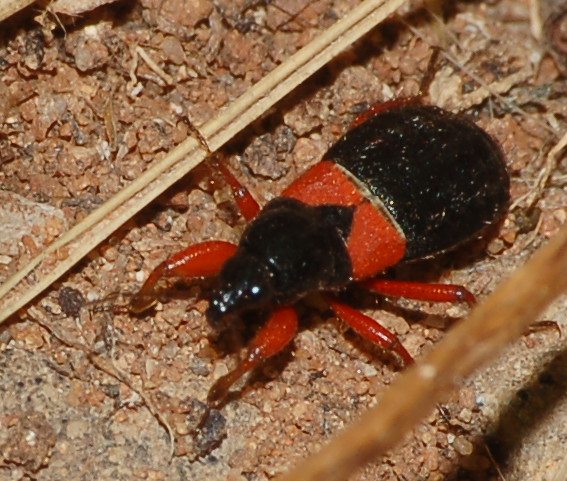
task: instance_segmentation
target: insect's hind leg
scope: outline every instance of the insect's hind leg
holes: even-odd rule
[[[466,302],[469,306],[473,306],[476,301],[474,295],[463,286],[452,284],[441,284],[383,279],[374,279],[361,284],[366,288],[376,293],[386,296],[407,298],[410,299],[434,302],[450,302],[454,303],[461,302]]]
[[[413,358],[401,343],[397,335],[387,329],[370,317],[347,305],[340,302],[333,298],[326,298],[327,301],[335,315],[351,326],[358,334],[376,344],[384,349],[392,351],[399,355],[406,366],[414,363]]]

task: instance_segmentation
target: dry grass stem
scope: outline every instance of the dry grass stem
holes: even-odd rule
[[[543,25],[544,19],[542,19],[541,4],[541,0],[529,0],[530,25],[532,34],[536,39],[540,40],[543,35]]]
[[[285,475],[279,477],[277,481],[336,481],[346,479],[355,469],[391,449],[417,423],[426,417],[437,403],[441,401],[474,370],[494,356],[506,345],[523,334],[529,325],[537,319],[548,305],[567,289],[567,228],[563,228],[550,242],[539,250],[524,267],[519,270],[471,313],[469,318],[456,326],[421,362],[401,375],[381,399],[378,406],[365,414],[355,423],[334,438],[329,445]]]
[[[134,181],[75,226],[0,286],[0,323],[16,312],[66,272],[97,245],[144,207],[203,160],[207,154],[194,138],[189,138],[174,149],[160,162],[155,164]],[[200,129],[211,150],[216,151],[245,127],[262,115],[278,101],[342,51],[378,24],[405,2],[405,0],[367,0],[275,69]]]
[[[135,51],[144,61],[152,71],[153,71],[164,81],[166,85],[173,85],[174,81],[172,77],[165,72],[146,52],[142,47],[136,45]]]

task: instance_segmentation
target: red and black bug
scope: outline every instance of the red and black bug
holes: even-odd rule
[[[219,167],[232,188],[241,213],[249,222],[238,245],[220,241],[210,241],[191,246],[162,262],[152,273],[131,302],[131,311],[142,312],[156,302],[156,283],[165,276],[201,277],[218,276],[218,284],[211,297],[208,312],[210,320],[238,316],[247,311],[269,312],[266,322],[250,343],[246,356],[234,370],[218,380],[208,393],[209,405],[221,401],[235,381],[266,359],[283,350],[293,340],[299,321],[293,304],[313,291],[321,291],[334,313],[361,335],[382,347],[394,351],[408,364],[414,361],[396,336],[372,319],[338,300],[336,295],[353,283],[380,294],[430,301],[474,302],[474,296],[462,286],[400,281],[379,277],[384,270],[396,264],[432,256],[477,236],[483,229],[501,219],[509,204],[509,179],[500,147],[486,132],[464,117],[436,108],[402,100],[378,105],[355,120],[351,129],[325,154],[324,159],[309,169],[262,210],[249,193],[224,166]]]

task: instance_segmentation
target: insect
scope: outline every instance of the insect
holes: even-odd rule
[[[414,361],[393,332],[338,299],[337,294],[353,284],[383,295],[429,301],[474,302],[474,296],[462,286],[447,284],[429,284],[388,279],[381,276],[385,269],[398,264],[437,255],[479,235],[484,228],[498,222],[506,212],[509,201],[509,178],[500,147],[486,132],[464,117],[433,107],[402,99],[377,105],[357,118],[348,132],[328,150],[323,159],[308,170],[262,209],[225,166],[219,166],[231,187],[240,211],[249,223],[238,245],[222,241],[208,241],[193,245],[171,256],[155,268],[130,304],[130,310],[139,314],[156,303],[158,281],[163,277],[178,276],[193,278],[217,276],[217,285],[212,294],[207,314],[210,320],[238,317],[248,311],[268,312],[265,323],[248,345],[247,352],[235,369],[216,381],[208,393],[209,406],[220,404],[236,381],[263,361],[280,352],[293,340],[298,328],[298,318],[294,304],[309,293],[319,290],[335,314],[362,336],[399,355],[406,365]]]

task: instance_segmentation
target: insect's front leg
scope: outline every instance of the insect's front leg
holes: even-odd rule
[[[236,203],[242,215],[248,222],[254,219],[261,210],[259,205],[246,187],[242,185],[223,162],[219,162],[218,167],[225,180],[231,188]]]
[[[159,280],[165,277],[175,276],[189,278],[209,277],[217,274],[228,259],[233,256],[237,249],[237,245],[223,241],[206,241],[189,247],[176,253],[158,265],[151,273],[138,293],[133,296],[130,302],[130,311],[134,313],[140,313],[152,307],[157,301],[157,292],[156,287]]]
[[[297,333],[298,325],[298,317],[294,307],[282,307],[274,311],[266,323],[258,332],[249,344],[245,357],[234,370],[218,379],[211,388],[208,394],[207,401],[210,407],[220,404],[227,394],[231,386],[247,372],[253,369],[265,360],[281,352],[293,339]]]

